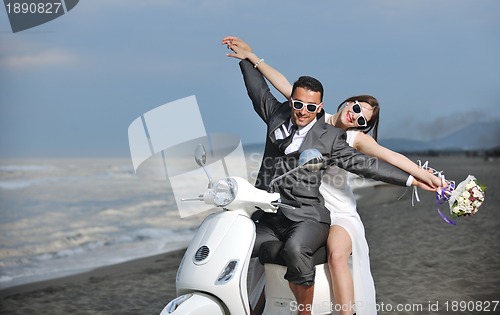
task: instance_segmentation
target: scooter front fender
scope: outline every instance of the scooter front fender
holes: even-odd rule
[[[185,294],[178,297],[173,300],[166,305],[160,314],[161,315],[167,315],[171,314],[178,315],[226,315],[219,301],[214,297],[206,294],[200,293],[188,293],[190,294]]]

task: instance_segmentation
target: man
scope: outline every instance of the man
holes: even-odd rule
[[[406,187],[407,182],[416,182],[408,174],[382,161],[356,151],[346,143],[346,135],[344,131],[326,124],[323,115],[323,87],[319,81],[311,77],[302,76],[294,84],[290,101],[283,105],[272,95],[266,82],[257,68],[259,63],[253,64],[247,60],[241,60],[240,66],[248,93],[256,112],[267,125],[267,135],[263,161],[257,178],[256,187],[267,190],[273,178],[297,166],[298,155],[307,148],[317,148],[327,159],[328,165],[335,165],[362,176]],[[301,206],[295,210],[280,208],[276,214],[264,214],[257,224],[257,236],[253,255],[257,253],[263,242],[279,239],[285,244],[281,253],[287,265],[286,278],[299,305],[308,306],[312,305],[314,286],[314,266],[311,258],[313,253],[326,242],[330,225],[330,216],[319,190],[322,172],[312,173],[300,169],[277,183],[277,190],[283,198],[300,202]],[[310,308],[304,307],[300,314],[310,314]],[[230,49],[232,44],[230,39],[226,43]],[[287,138],[291,140],[290,144],[285,143]]]

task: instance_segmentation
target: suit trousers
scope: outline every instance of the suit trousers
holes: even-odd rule
[[[309,219],[302,221],[293,221],[287,218],[279,209],[277,214],[264,213],[256,224],[256,240],[252,255],[253,257],[258,256],[258,252],[262,244],[268,241],[274,241],[278,240],[284,243],[283,248],[280,253],[287,266],[287,271],[285,275],[285,279],[296,284],[303,285],[313,285],[315,277],[315,267],[312,258],[312,256],[317,249],[326,244],[330,227],[327,223],[322,223]]]

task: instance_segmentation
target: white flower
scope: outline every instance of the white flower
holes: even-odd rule
[[[464,191],[462,195],[463,198],[468,199],[470,197],[470,193],[468,191]]]
[[[482,190],[481,192],[478,187],[475,187],[473,190],[473,197],[478,198],[483,196]]]
[[[475,208],[471,205],[467,205],[466,208],[465,212],[466,211],[468,213],[472,213],[474,209]]]

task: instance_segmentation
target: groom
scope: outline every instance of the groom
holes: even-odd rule
[[[376,158],[367,156],[351,148],[346,142],[346,135],[344,131],[325,123],[323,107],[323,87],[319,81],[311,77],[303,76],[294,83],[290,102],[281,103],[272,95],[266,82],[257,67],[247,60],[241,60],[240,65],[247,91],[256,112],[267,125],[267,134],[264,155],[255,186],[266,190],[273,178],[297,166],[299,154],[308,148],[317,148],[327,160],[327,166],[335,165],[361,176],[402,186],[416,182],[410,175]],[[281,254],[287,265],[286,278],[298,304],[303,306],[301,314],[309,314],[313,300],[315,269],[311,255],[326,242],[330,225],[330,215],[324,204],[324,200],[319,191],[323,171],[314,173],[301,169],[277,182],[278,190],[282,199],[298,201],[302,205],[294,210],[281,207],[276,214],[264,214],[256,225],[257,235],[253,255],[257,254],[261,244],[267,241],[279,240],[285,243]],[[226,42],[230,49],[232,44],[230,40]]]

